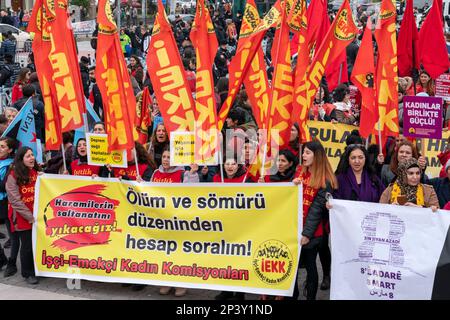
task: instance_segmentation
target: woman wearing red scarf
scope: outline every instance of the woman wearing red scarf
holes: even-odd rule
[[[41,170],[35,159],[32,149],[28,147],[23,147],[18,150],[6,183],[6,189],[10,205],[8,216],[11,224],[12,232],[16,232],[18,235],[20,246],[21,274],[29,284],[36,284],[39,282],[35,275],[32,245],[32,225],[34,221],[33,213],[35,184],[38,176],[38,172]]]
[[[326,207],[326,194],[331,192],[338,187],[337,181],[326,155],[325,150],[319,141],[313,141],[305,144],[303,150],[302,161],[302,169],[299,176],[292,181],[296,184],[303,183],[303,229],[301,241],[302,248],[300,260],[304,263],[307,271],[306,290],[306,299],[315,301],[318,288],[318,273],[316,263],[317,256],[323,235],[328,232],[327,228],[328,218],[328,210]],[[294,299],[298,293],[297,284],[294,291]]]

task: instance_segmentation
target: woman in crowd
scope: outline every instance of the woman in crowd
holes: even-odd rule
[[[23,86],[29,83],[31,72],[29,68],[22,68],[19,73],[16,81],[12,89],[11,98],[11,105],[12,105],[18,100],[23,97],[22,90]]]
[[[294,156],[298,157],[300,148],[300,130],[299,126],[297,122],[296,122],[292,125],[291,130],[290,138],[288,148],[294,155]]]
[[[323,241],[322,237],[330,231],[327,230],[328,218],[328,210],[326,207],[326,194],[331,193],[333,189],[337,189],[338,185],[337,181],[326,155],[325,150],[319,141],[311,141],[304,145],[302,160],[302,169],[298,177],[292,181],[296,184],[303,183],[303,228],[301,242],[302,247],[300,260],[304,262],[307,272],[306,286],[304,291],[308,300],[315,300],[318,288],[318,273],[316,263],[317,254]],[[297,299],[299,292],[296,284],[294,291],[294,298]]]
[[[159,167],[162,163],[161,158],[162,160],[162,153],[165,148],[168,147],[170,142],[168,136],[166,129],[163,123],[159,123],[156,128],[150,140],[148,151],[151,158],[156,164]]]
[[[413,158],[410,158],[400,163],[398,167],[398,175],[396,181],[390,184],[383,193],[380,199],[379,203],[404,205],[406,206],[431,208],[435,212],[439,207],[439,202],[435,191],[432,186],[421,183],[421,170],[417,159]]]
[[[293,154],[289,149],[284,149],[279,152],[277,162],[277,167],[278,171],[273,175],[267,175],[263,177],[265,178],[260,177],[258,182],[291,182],[294,178],[296,170],[298,163],[298,157]]]
[[[316,94],[312,108],[310,110],[310,120],[325,121],[329,122],[336,118],[335,111],[336,106],[331,103],[330,95],[328,89],[326,85],[321,84]]]
[[[19,239],[20,245],[21,272],[23,276],[29,284],[36,284],[39,282],[35,275],[32,245],[32,225],[34,222],[33,212],[34,198],[35,197],[34,190],[38,174],[41,170],[36,161],[32,149],[28,147],[23,147],[18,150],[6,182],[6,189],[10,205],[9,216],[10,222],[12,226],[12,232],[16,232]]]
[[[434,189],[438,197],[440,208],[448,210],[450,206],[449,201],[450,203],[450,160],[448,160],[444,168],[446,175],[445,177],[438,177],[430,179],[425,175],[425,183],[433,186]]]
[[[368,161],[369,156],[364,146],[359,144],[352,144],[347,147],[339,166],[336,171],[336,177],[338,182],[339,188],[333,191],[334,198],[348,200],[370,202],[379,202],[380,197],[385,187]]]
[[[219,167],[218,172],[214,175],[213,180],[214,183],[219,183],[223,182],[228,183],[241,183],[245,182],[247,177],[247,173],[246,169],[244,165],[239,163],[239,162],[237,157],[235,153],[234,155],[225,155],[224,159],[222,175]],[[223,181],[221,180],[223,175]]]
[[[136,80],[141,89],[143,85],[144,70],[140,60],[138,56],[134,55],[132,55],[130,59],[130,63],[128,67],[131,71],[131,76],[133,76]]]
[[[435,85],[434,81],[426,70],[421,70],[419,74],[419,81],[416,86],[416,94],[419,93],[423,92],[429,95],[430,96],[434,96],[435,94]]]
[[[7,265],[5,272],[5,277],[11,276],[17,272],[16,262],[19,246],[17,234],[11,232],[11,226],[8,220],[8,201],[6,189],[7,174],[13,161],[12,154],[13,156],[13,150],[15,146],[15,142],[10,138],[6,137],[2,137],[0,140],[0,219],[4,220],[8,233],[10,243],[12,248],[10,257],[10,260],[8,260],[0,244],[0,271],[4,265]]]
[[[18,113],[18,110],[12,107],[6,107],[5,110],[5,117],[6,117],[8,121],[8,125],[12,122]]]
[[[165,147],[162,153],[161,165],[153,174],[151,181],[159,183],[190,183],[199,182],[199,178],[197,173],[198,169],[198,165],[192,165],[190,171],[185,171],[183,167],[175,167],[170,165],[170,151],[169,147]],[[174,293],[176,297],[180,297],[185,296],[187,292],[187,288],[177,287]],[[165,287],[161,287],[159,293],[162,295],[167,295],[171,293],[173,288],[168,286],[163,286]]]
[[[381,172],[381,180],[385,186],[387,186],[396,179],[397,173],[397,169],[400,163],[401,163],[412,158],[416,158],[423,173],[426,167],[426,161],[425,157],[421,156],[420,157],[416,148],[409,140],[404,140],[399,143],[394,151],[391,161],[389,165],[383,165]]]
[[[88,164],[87,155],[87,147],[85,138],[80,138],[76,144],[75,155],[75,160],[73,160],[68,168],[69,173],[75,176],[87,176],[98,175],[100,167],[98,166],[93,166]]]
[[[335,109],[335,115],[336,119],[339,123],[350,124],[354,124],[359,121],[359,114],[354,113],[352,110],[352,105],[350,101],[350,91],[347,85],[341,84],[335,89],[333,97],[335,101],[334,103]]]

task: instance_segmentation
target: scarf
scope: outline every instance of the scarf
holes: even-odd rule
[[[311,187],[309,185],[311,176],[311,172],[302,172],[299,177],[303,184],[303,225],[305,224],[306,218],[308,214],[309,209],[311,206],[319,190]]]
[[[381,195],[379,186],[372,180],[369,174],[366,170],[363,170],[361,178],[361,183],[358,185],[355,174],[350,168],[347,172],[341,174],[337,177],[339,185],[339,189],[337,193],[337,198],[349,200],[369,202],[378,202]],[[381,184],[381,180],[379,183]]]
[[[393,189],[391,193],[391,202],[398,202],[397,197],[401,195],[406,196],[406,201],[419,205],[424,205],[424,200],[423,187],[420,183],[415,186],[409,185],[407,181],[407,170],[414,167],[418,167],[420,171],[417,160],[418,159],[412,158],[399,164],[397,172],[398,176],[396,181],[393,186]]]

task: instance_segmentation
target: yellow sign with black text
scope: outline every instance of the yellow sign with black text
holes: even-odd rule
[[[241,184],[156,184],[75,177],[44,175],[39,177],[36,187],[36,198],[34,211],[36,222],[33,226],[33,244],[36,274],[42,276],[69,278],[75,273],[82,279],[109,282],[118,282],[244,292],[288,296],[292,295],[297,273],[302,223],[301,187],[290,184],[263,185],[259,184],[247,184],[244,189]]]
[[[88,165],[101,166],[109,164],[114,167],[127,168],[127,155],[126,151],[116,151],[108,152],[108,134],[100,134],[86,133],[87,153]]]

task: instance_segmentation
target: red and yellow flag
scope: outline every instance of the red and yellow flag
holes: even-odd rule
[[[53,71],[48,58],[51,48],[51,41],[48,29],[47,20],[44,11],[43,0],[37,0],[34,6],[27,31],[35,34],[33,39],[32,48],[35,59],[35,64],[44,101],[45,131],[46,142],[45,142],[46,150],[57,150],[61,148],[62,142],[62,137],[60,117],[56,96],[52,94],[51,81]]]
[[[350,43],[351,43],[357,34],[358,30],[353,20],[352,13],[348,0],[344,0],[333,22],[322,43],[316,53],[312,62],[307,69],[306,88],[306,100],[301,102],[307,106],[307,111],[311,107],[314,97],[319,87],[326,68],[330,61],[336,60]]]
[[[96,58],[97,63],[95,72],[98,86],[102,96],[106,129],[108,135],[109,151],[118,150],[131,150],[134,146],[134,141],[137,140],[137,133],[134,129],[134,121],[136,106],[136,102],[128,72],[120,44],[117,27],[112,17],[111,8],[108,0],[99,0],[98,11],[98,34]]]
[[[396,9],[391,0],[383,0],[381,6],[376,29],[374,33],[378,46],[378,56],[376,74],[376,91],[379,121],[376,125],[375,130],[380,130],[383,142],[387,136],[398,136],[399,132],[398,115],[398,76],[397,55],[396,32]]]
[[[291,118],[292,123],[298,122],[300,129],[300,140],[303,142],[309,141],[309,131],[306,124],[308,113],[307,105],[302,103],[305,99],[306,94],[305,89],[306,73],[310,60],[310,43],[308,34],[309,32],[307,17],[306,4],[306,0],[297,0],[301,5],[302,11],[301,9],[302,24],[298,35],[299,37],[298,49],[297,62],[294,74],[294,81],[293,98]]]
[[[141,145],[147,143],[148,139],[148,129],[151,123],[150,109],[152,104],[152,99],[147,85],[144,89],[140,98],[140,102],[137,106],[136,109],[135,126],[138,133],[138,141]]]
[[[243,82],[250,102],[255,119],[259,128],[262,129],[266,129],[268,111],[270,102],[271,94],[266,69],[266,64],[264,58],[264,54],[261,46],[259,46],[247,72],[244,76]],[[261,21],[254,0],[247,0],[241,28],[241,32],[239,40],[238,49],[240,44],[244,43],[245,40],[240,40],[246,38],[253,32]]]
[[[161,0],[158,0],[158,12],[155,21],[151,42],[146,60],[150,77],[158,104],[160,110],[169,136],[172,131],[194,131],[194,101],[191,90],[187,82],[184,69],[171,26],[168,21]]]
[[[372,25],[369,18],[354,66],[351,77],[352,81],[361,93],[362,99],[360,119],[360,133],[362,137],[367,138],[370,134],[374,133],[374,126],[378,119],[378,113],[375,106],[374,73],[375,75],[374,52],[372,37]]]
[[[208,9],[205,5],[203,0],[199,0],[197,3],[195,19],[191,30],[190,37],[196,52],[196,90],[195,113],[195,156],[199,164],[212,163],[217,151],[218,141],[218,136],[217,115],[212,68],[218,47],[218,44],[214,29]]]
[[[255,20],[259,17],[252,9],[246,10],[246,15],[244,12],[244,19],[249,23],[244,25],[244,20],[241,28],[238,46],[236,53],[229,66],[229,93],[221,108],[218,118],[218,128],[221,130],[233,102],[243,83],[244,79],[248,79],[247,74],[252,65],[252,70],[256,70],[257,65],[254,60],[260,49],[262,41],[267,30],[272,27],[277,25],[280,21],[281,13],[280,1],[277,1],[270,10],[258,24]],[[259,118],[264,119],[265,109],[261,109]],[[260,72],[259,76],[251,79],[258,79],[261,81],[262,74]],[[265,127],[261,122],[257,126]],[[265,91],[263,87],[261,87],[261,92]],[[257,58],[259,63],[261,58]]]
[[[67,12],[67,0],[45,0],[45,13],[47,20],[51,42],[51,49],[48,56],[52,70],[52,81],[54,85],[56,97],[61,118],[61,126],[62,132],[70,131],[81,127],[84,123],[82,115],[86,112],[85,100],[76,50],[74,46],[73,33]]]
[[[279,27],[276,31],[273,43],[272,53],[274,69],[274,74],[272,84],[272,96],[269,115],[267,120],[268,122],[267,129],[268,143],[275,138],[275,145],[282,149],[288,146],[291,128],[291,118],[294,83],[291,62],[289,34],[289,27],[287,17],[287,10],[282,8],[282,17]],[[272,150],[269,150],[269,154],[272,154]]]

